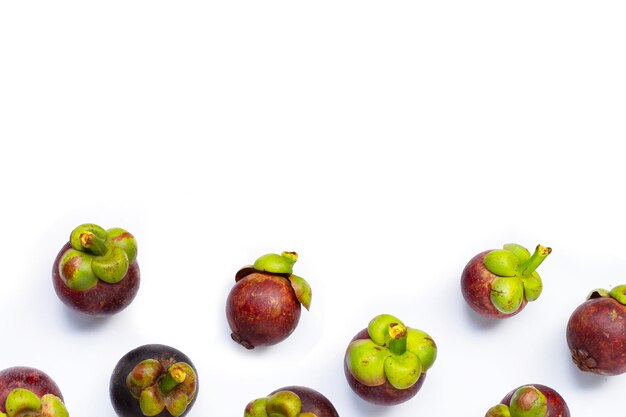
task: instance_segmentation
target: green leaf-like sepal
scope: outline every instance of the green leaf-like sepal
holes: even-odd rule
[[[170,395],[165,397],[166,409],[173,417],[177,417],[184,413],[190,401],[186,393],[181,391],[175,391]]]
[[[69,413],[60,398],[52,394],[46,394],[41,397],[42,409],[41,417],[69,417]]]
[[[386,378],[392,386],[398,389],[405,389],[410,387],[415,384],[421,375],[422,367],[419,358],[414,353],[407,351],[401,355],[393,355],[386,358],[384,362],[384,370]]]
[[[511,413],[510,412],[509,407],[503,404],[499,404],[495,406],[494,406],[488,410],[486,415],[484,416],[487,417],[511,417]]]
[[[292,274],[293,270],[293,266],[297,260],[297,254],[294,252],[284,252],[280,255],[276,254],[267,254],[260,257],[255,261],[253,266],[257,271],[266,272],[277,274]]]
[[[266,408],[267,413],[270,417],[274,415],[285,417],[298,417],[302,407],[301,401],[298,395],[290,391],[279,391],[268,397]]]
[[[395,323],[399,324],[404,325],[401,320],[394,316],[387,314],[382,314],[377,316],[370,321],[368,325],[368,333],[372,341],[378,345],[384,346],[389,339],[389,329],[391,325]]]
[[[246,407],[244,413],[244,417],[269,417],[266,410],[267,398],[261,398],[250,402]]]
[[[5,409],[8,417],[20,417],[24,415],[35,415],[40,414],[42,405],[39,397],[29,390],[21,388],[16,388],[9,393],[5,401]]]
[[[59,274],[63,282],[70,288],[79,291],[84,291],[92,288],[97,285],[98,279],[93,272],[92,265],[93,256],[89,254],[72,249],[68,249],[63,255],[59,265]]]
[[[516,275],[518,271],[517,269],[520,263],[517,255],[513,252],[506,250],[497,249],[487,253],[483,260],[483,263],[488,270],[494,274],[503,277],[512,277]]]
[[[524,246],[517,244],[512,244],[511,243],[503,245],[503,249],[510,252],[514,253],[518,259],[520,264],[525,262],[531,257],[531,253]]]
[[[541,295],[543,286],[542,281],[539,275],[535,270],[528,276],[522,276],[521,279],[523,284],[524,290],[524,295],[527,301],[531,302],[534,301]]]
[[[165,402],[159,394],[157,386],[153,384],[153,386],[147,388],[142,391],[139,400],[139,404],[141,411],[145,416],[149,417],[157,415],[162,412],[165,408]]]
[[[143,389],[155,384],[160,376],[164,371],[163,367],[160,362],[154,359],[146,359],[137,364],[129,374],[126,379],[126,383],[133,397],[139,399]]]
[[[311,303],[312,295],[312,291],[310,286],[307,281],[300,277],[293,274],[290,274],[289,278],[291,285],[298,300],[308,311]]]
[[[433,364],[437,356],[437,347],[435,342],[429,334],[420,330],[409,328],[407,334],[407,350],[417,355],[420,360],[422,367],[422,372],[426,372]]]
[[[609,291],[609,296],[611,297],[623,305],[626,305],[626,285],[620,285],[613,288]]]
[[[359,339],[350,343],[347,350],[346,364],[351,373],[358,381],[367,386],[378,386],[384,384],[386,380],[384,365],[385,359],[392,354],[386,347],[379,345],[368,339]]]
[[[75,228],[70,235],[70,244],[72,248],[78,251],[87,252],[93,254],[99,254],[100,246],[95,247],[88,245],[85,239],[87,235],[91,234],[100,241],[106,241],[107,237],[106,231],[101,227],[95,224],[86,223],[88,224],[83,224]]]
[[[111,246],[115,246],[123,249],[126,253],[129,263],[132,264],[136,259],[138,249],[136,240],[132,234],[125,230],[121,228],[111,228],[106,231],[107,239]]]
[[[129,265],[129,261],[126,253],[122,248],[116,247],[112,247],[108,253],[104,255],[94,257],[92,263],[92,269],[95,275],[103,281],[112,284],[116,283],[122,280],[128,271]]]
[[[495,308],[499,311],[506,314],[510,314],[518,310],[522,303],[524,292],[524,287],[522,281],[517,277],[499,277],[494,279],[491,285],[491,289],[490,298]]]
[[[510,414],[515,417],[545,417],[547,413],[547,400],[544,394],[533,386],[525,386],[518,389],[512,396],[509,408],[510,408]]]

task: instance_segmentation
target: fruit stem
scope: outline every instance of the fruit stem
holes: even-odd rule
[[[386,344],[388,348],[393,354],[400,355],[404,354],[406,352],[406,348],[407,330],[406,326],[400,323],[392,323],[389,325],[388,334],[389,338]]]
[[[104,239],[99,238],[93,233],[88,231],[80,234],[80,242],[83,247],[90,250],[94,255],[99,256],[106,254],[109,250],[109,249]]]
[[[185,381],[187,375],[183,368],[177,364],[174,364],[168,368],[168,372],[160,379],[159,384],[159,389],[163,394],[167,394],[173,390],[178,385]]]
[[[530,276],[552,251],[552,249],[541,245],[537,245],[536,249],[530,258],[520,266],[521,275],[525,277]]]

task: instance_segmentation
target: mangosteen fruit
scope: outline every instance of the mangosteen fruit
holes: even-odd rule
[[[226,307],[227,320],[231,330],[231,339],[248,349],[264,345],[274,345],[286,339],[295,329],[299,321],[302,305],[308,310],[310,306],[312,293],[309,284],[302,278],[293,274],[293,266],[299,256],[294,252],[284,252],[280,255],[276,254],[269,254],[262,256],[255,261],[253,265],[244,267],[238,271],[235,277],[236,283],[231,290],[227,298]]]
[[[553,389],[547,386],[539,384],[529,384],[517,388],[511,391],[502,399],[501,403],[489,409],[484,417],[570,417],[570,412],[566,403],[560,394]]]
[[[54,289],[61,301],[72,309],[91,316],[106,316],[119,312],[128,306],[136,296],[140,283],[140,271],[136,261],[137,251],[137,244],[133,235],[121,228],[113,228],[106,230],[96,224],[82,224],[71,232],[69,241],[60,250],[54,262],[52,272]]]
[[[498,249],[482,252],[472,258],[464,268],[461,278],[461,288],[463,296],[466,301],[473,310],[485,317],[499,319],[511,317],[521,311],[527,303],[536,300],[542,292],[542,281],[536,269],[551,252],[551,248],[538,245],[532,255],[525,247],[517,244],[505,244],[502,249]]]
[[[371,320],[367,328],[357,333],[347,348],[344,359],[344,372],[349,385],[358,396],[371,403],[382,405],[395,405],[406,401],[413,397],[420,389],[425,379],[427,370],[431,368],[436,358],[437,348],[433,339],[425,332],[405,326],[398,318],[387,314],[382,314]]]
[[[198,388],[198,375],[196,369],[187,355],[172,347],[159,344],[149,344],[135,348],[121,358],[114,369],[110,381],[110,396],[113,407],[119,417],[142,417],[146,416],[169,417],[183,416],[188,413],[197,398]]]
[[[626,285],[619,285],[609,291],[602,289],[597,289],[591,292],[586,301],[576,308],[569,318],[566,330],[566,337],[573,361],[580,370],[607,376],[617,375],[626,372]]]
[[[19,366],[0,371],[0,417],[68,417],[69,414],[63,402],[63,397],[56,383],[45,373],[35,368]]]
[[[340,417],[331,401],[322,394],[317,391],[307,387],[297,386],[289,386],[278,389],[266,397],[260,398],[250,402],[246,407],[244,413],[244,417]]]

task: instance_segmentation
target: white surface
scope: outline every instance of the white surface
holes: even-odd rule
[[[119,357],[139,344],[168,343],[189,354],[200,371],[201,393],[189,417],[242,415],[246,402],[289,384],[311,385],[332,399],[341,416],[480,416],[512,388],[531,381],[552,386],[565,397],[575,417],[613,415],[626,387],[626,376],[607,378],[579,373],[570,361],[564,335],[567,317],[591,289],[626,283],[624,165],[626,97],[625,10],[623,2],[557,2],[445,1],[434,4],[351,2],[132,2],[1,2],[0,7],[0,228],[2,353],[0,368],[21,364],[42,368],[59,383],[72,416],[114,417],[108,396],[109,375]],[[52,261],[74,226],[86,221],[129,229],[138,239],[143,284],[133,305],[107,320],[94,320],[72,313],[55,298],[50,275]],[[353,395],[343,378],[342,359],[347,341],[375,315],[385,312],[397,315],[409,325],[428,331],[439,345],[439,356],[421,392],[409,402],[391,409],[370,406]],[[266,252],[298,250],[297,273],[310,281],[314,292],[312,310],[302,314],[299,327],[285,343],[249,352],[231,342],[223,310],[235,270]],[[459,291],[459,272],[475,253],[508,242],[551,245],[555,251],[539,269],[546,285],[540,299],[515,318],[491,324],[477,318],[466,308]]]

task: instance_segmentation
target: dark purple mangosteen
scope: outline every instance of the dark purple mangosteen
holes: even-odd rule
[[[235,278],[236,283],[229,293],[226,304],[226,316],[232,332],[231,337],[235,341],[248,349],[263,345],[274,345],[286,339],[295,329],[299,321],[301,310],[301,303],[308,311],[311,300],[311,289],[308,283],[302,278],[292,273],[293,265],[297,259],[297,254],[293,252],[284,252],[280,255],[276,254],[270,254],[262,256],[251,266],[245,267],[238,271]]]
[[[114,369],[110,381],[110,396],[113,407],[119,417],[144,417],[148,416],[165,417],[177,417],[186,415],[192,407],[197,397],[198,389],[198,375],[196,369],[188,356],[173,347],[157,344],[149,344],[133,349],[121,358]]]
[[[94,224],[83,224],[72,231],[69,242],[64,245],[55,259],[52,272],[55,291],[63,303],[73,309],[92,316],[105,316],[117,313],[127,307],[136,296],[140,283],[140,272],[136,261],[137,251],[137,244],[132,234],[120,228],[104,229]]]

